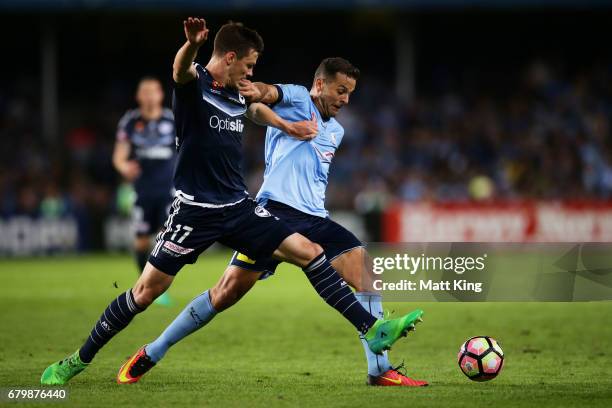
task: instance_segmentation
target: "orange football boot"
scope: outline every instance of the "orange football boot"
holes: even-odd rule
[[[406,376],[405,374],[399,371],[404,366],[403,363],[401,365],[395,368],[392,368],[387,371],[379,376],[368,376],[367,384],[377,386],[400,386],[417,387],[428,386],[428,383],[426,381],[416,380]]]
[[[117,375],[117,384],[124,384],[135,383],[148,371],[156,365],[145,352],[145,346],[143,346],[122,365]]]

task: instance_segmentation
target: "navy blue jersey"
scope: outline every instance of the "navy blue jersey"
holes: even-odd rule
[[[145,120],[138,108],[127,112],[118,123],[117,141],[128,141],[131,147],[130,158],[138,161],[141,169],[141,174],[134,182],[134,187],[138,196],[158,196],[169,195],[172,189],[172,174],[176,155],[174,147],[175,139],[175,126],[172,111],[168,109],[164,109],[160,118],[156,120]]]
[[[242,162],[243,158],[242,145],[242,138],[244,130],[244,118],[247,108],[245,99],[237,90],[226,88],[213,79],[206,69],[195,63],[198,78],[184,85],[176,84],[173,96],[173,105],[177,130],[177,143],[178,157],[174,175],[174,184],[179,198],[184,202],[211,208],[230,205],[242,200],[248,195],[243,177]]]

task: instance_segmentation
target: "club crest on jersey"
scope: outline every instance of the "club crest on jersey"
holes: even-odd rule
[[[259,205],[257,207],[256,205],[255,211],[254,211],[257,216],[262,217],[271,217],[271,213],[263,207]]]
[[[238,94],[238,99],[235,98],[230,96],[230,97],[227,98],[229,99],[240,104],[244,105],[247,102],[242,94]]]
[[[219,82],[215,80],[213,80],[212,83],[212,87],[216,89],[220,89],[223,88],[223,85]]]
[[[142,132],[144,129],[144,123],[142,121],[138,121],[135,123],[134,130],[137,132]]]
[[[244,125],[241,119],[237,119],[231,120],[228,118],[222,119],[215,115],[210,117],[209,122],[210,127],[218,131],[225,130],[241,133],[244,129]]]

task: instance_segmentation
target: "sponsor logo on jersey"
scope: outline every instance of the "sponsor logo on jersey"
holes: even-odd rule
[[[172,158],[174,153],[173,148],[169,146],[155,146],[151,147],[143,147],[137,148],[135,153],[138,158],[145,159],[149,159],[166,160]]]
[[[174,130],[174,127],[172,123],[167,121],[163,121],[165,122],[161,122],[158,127],[158,131],[162,134],[172,134]]]
[[[243,132],[244,125],[241,119],[236,119],[232,120],[228,118],[222,119],[215,115],[210,117],[209,122],[210,127],[218,131],[227,130],[232,132],[236,132],[240,133]]]
[[[176,258],[181,256],[181,255],[174,252],[164,247],[160,248],[160,250],[164,253],[172,257]]]
[[[257,207],[256,205],[255,211],[254,211],[257,216],[262,217],[271,217],[271,213],[263,207],[259,205]]]

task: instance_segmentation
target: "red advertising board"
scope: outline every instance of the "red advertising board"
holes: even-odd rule
[[[530,201],[526,202],[466,203],[436,203],[398,204],[388,208],[384,216],[384,239],[388,242],[607,242],[612,241],[612,202],[545,202]]]

